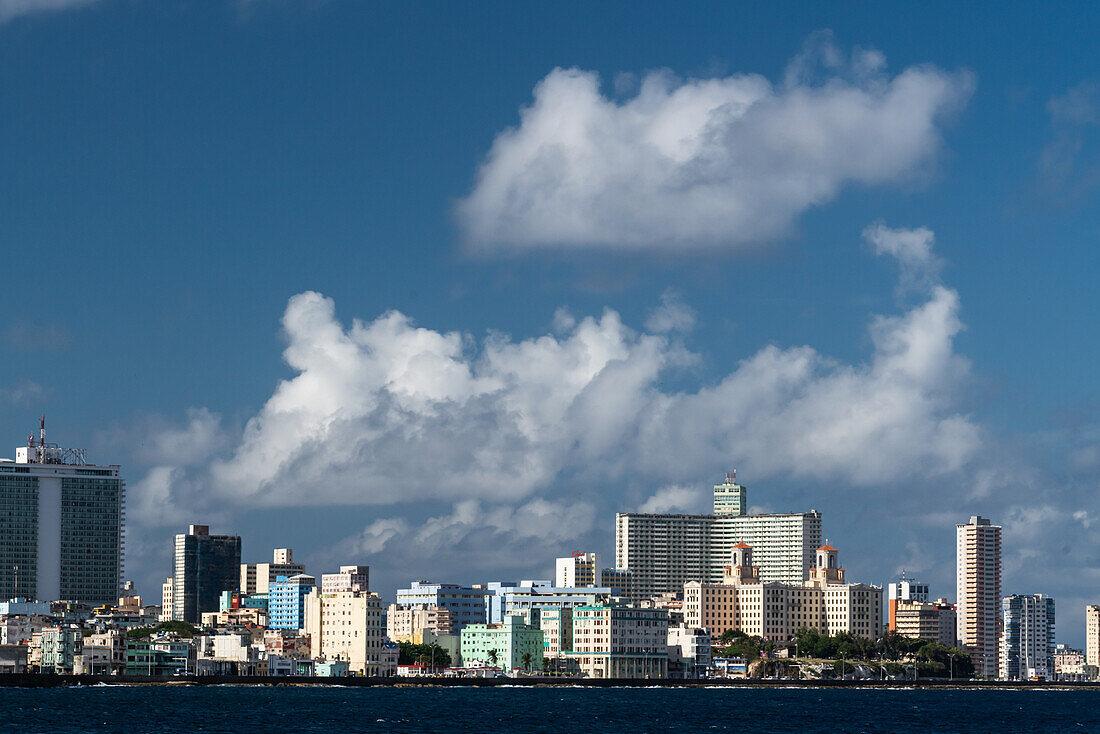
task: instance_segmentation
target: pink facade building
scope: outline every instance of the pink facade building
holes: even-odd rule
[[[973,515],[967,524],[959,524],[956,529],[957,549],[956,582],[957,614],[957,636],[959,645],[971,653],[976,676],[995,677],[998,671],[998,641],[1001,625],[1001,527],[992,525],[989,519]]]

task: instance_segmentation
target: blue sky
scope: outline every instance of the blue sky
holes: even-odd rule
[[[1064,639],[1079,642],[1078,605],[1095,600],[1099,461],[1094,333],[1100,104],[1094,6],[871,4],[758,6],[373,4],[348,0],[164,2],[0,0],[0,240],[7,265],[0,301],[0,431],[14,448],[46,412],[53,441],[89,447],[97,461],[125,464],[131,495],[130,573],[147,594],[168,571],[168,536],[191,521],[241,533],[250,560],[291,544],[316,573],[342,562],[370,562],[383,595],[407,579],[426,576],[464,581],[546,576],[555,553],[593,547],[610,558],[614,511],[643,507],[705,508],[707,487],[736,464],[758,508],[820,511],[852,577],[883,584],[905,565],[953,597],[953,524],[976,512],[1006,523],[1005,592],[1056,594]]]

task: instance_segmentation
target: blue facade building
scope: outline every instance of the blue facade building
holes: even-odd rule
[[[316,579],[310,575],[300,574],[292,577],[278,576],[275,582],[269,585],[268,601],[269,627],[273,629],[292,630],[301,629],[304,625],[305,598],[316,585]]]
[[[410,588],[397,590],[397,604],[403,606],[425,605],[447,609],[451,612],[452,630],[458,631],[468,624],[483,624],[487,621],[488,601],[495,593],[483,587],[464,587],[459,585],[434,583],[422,580],[413,581]]]
[[[577,587],[555,587],[550,580],[523,580],[518,583],[505,581],[488,583],[487,588],[493,595],[487,598],[488,620],[489,624],[500,624],[509,615],[520,615],[527,624],[539,625],[539,610],[543,608],[557,609],[599,604],[609,602],[613,589],[599,586]]]

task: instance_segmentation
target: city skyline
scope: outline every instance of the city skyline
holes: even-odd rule
[[[750,490],[750,513],[823,513],[823,537],[842,542],[850,577],[885,585],[904,568],[931,586],[933,598],[954,596],[954,525],[980,515],[1003,527],[1003,594],[1042,594],[1058,599],[1059,639],[1078,646],[1100,559],[1100,427],[1093,365],[1099,338],[1080,326],[1095,305],[1100,63],[1088,32],[1100,9],[1063,14],[894,3],[837,14],[809,3],[773,8],[573,6],[570,13],[498,5],[377,7],[352,2],[74,3],[0,2],[0,99],[12,113],[0,119],[0,222],[9,269],[0,305],[0,457],[7,458],[46,413],[54,440],[85,449],[95,465],[121,464],[127,499],[127,574],[152,598],[172,567],[172,537],[194,523],[243,538],[242,562],[257,563],[290,546],[310,572],[363,562],[383,596],[419,577],[458,583],[554,576],[553,559],[578,549],[614,559],[615,513],[708,512],[710,487],[735,465]]]

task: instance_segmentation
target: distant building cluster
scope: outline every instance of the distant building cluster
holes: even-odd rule
[[[1055,600],[1043,594],[1002,594],[1002,528],[977,515],[956,526],[956,589],[953,603],[907,575],[884,586],[849,580],[837,549],[823,540],[821,512],[750,514],[747,488],[731,473],[714,488],[710,515],[622,513],[615,516],[615,566],[604,566],[598,552],[579,551],[553,559],[553,578],[461,584],[414,579],[388,602],[371,589],[370,567],[355,563],[313,576],[288,547],[271,549],[270,560],[242,563],[242,538],[195,524],[172,538],[173,562],[157,604],[147,604],[123,578],[125,490],[119,467],[89,464],[85,452],[46,443],[44,418],[39,433],[0,464],[0,598],[11,600],[0,604],[0,672],[119,675],[366,676],[474,676],[551,675],[596,678],[679,678],[757,675],[772,659],[795,665],[799,675],[826,675],[833,668],[799,648],[799,640],[841,640],[848,649],[900,653],[906,676],[931,660],[942,659],[940,674],[951,676],[964,658],[975,676],[1008,680],[1094,680],[1100,669],[1100,605],[1087,606],[1085,651],[1055,642]],[[854,666],[849,675],[864,675],[866,666]]]

